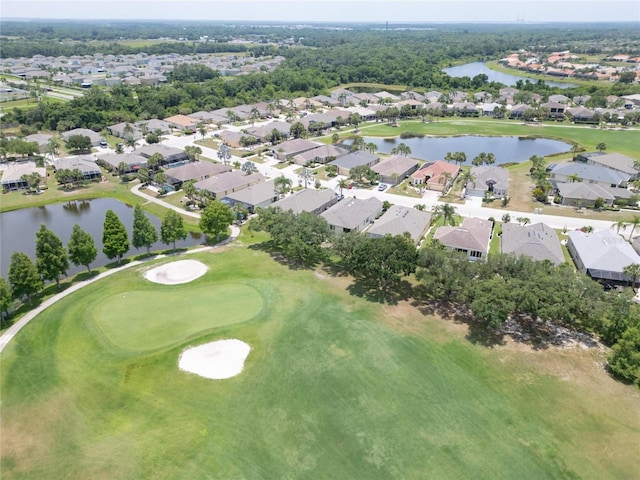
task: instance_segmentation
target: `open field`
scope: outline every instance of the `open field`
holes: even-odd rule
[[[209,271],[192,284],[169,286],[148,284],[141,275],[149,265],[134,268],[93,284],[56,304],[21,331],[0,357],[3,399],[1,461],[3,479],[42,478],[403,478],[591,478],[595,479],[632,478],[637,472],[637,445],[640,438],[639,395],[637,389],[615,382],[602,369],[603,353],[597,349],[535,350],[510,342],[490,350],[469,340],[467,325],[425,314],[406,302],[391,306],[370,303],[348,293],[349,279],[320,271],[293,270],[274,261],[261,249],[238,247],[191,257],[209,265]],[[178,370],[178,356],[184,348],[223,338],[237,338],[252,346],[242,374],[229,380],[210,381]],[[224,309],[236,323],[226,325],[219,302],[224,295]],[[128,309],[114,301],[124,295],[132,295]],[[145,343],[151,328],[158,341]],[[148,314],[130,315],[137,307]],[[113,337],[103,334],[107,323]],[[121,342],[136,343],[131,350]]]

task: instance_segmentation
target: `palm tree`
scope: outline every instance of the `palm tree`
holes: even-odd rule
[[[582,180],[582,179],[578,174],[574,173],[574,174],[569,175],[568,174],[567,179],[569,183],[581,182]]]
[[[459,177],[458,178],[458,182],[462,183],[465,189],[469,182],[470,183],[474,183],[475,186],[476,176],[469,170],[463,170]]]
[[[151,155],[147,161],[147,167],[155,172],[161,164],[164,159],[163,155],[158,152],[157,152],[152,155]]]
[[[625,220],[619,220],[619,221],[613,224],[611,228],[616,228],[616,233],[619,234],[620,232],[620,230],[625,231],[628,225],[627,224]]]
[[[134,138],[132,137],[127,137],[125,140],[125,146],[130,147],[134,150],[135,150],[136,142]]]
[[[434,214],[434,218],[437,220],[442,217],[443,221],[443,225],[450,225],[455,226],[456,222],[455,217],[456,211],[455,207],[448,203],[444,203],[435,207]]]
[[[202,139],[204,139],[207,132],[207,129],[205,125],[203,124],[198,124],[198,130],[202,137]]]
[[[291,187],[292,183],[292,180],[288,178],[283,174],[278,177],[275,178],[274,182],[274,186],[278,189],[281,194],[283,194],[289,191]]]
[[[505,223],[509,223],[511,219],[510,215],[509,213],[505,213],[502,217],[502,222]]]
[[[306,190],[309,181],[311,180],[313,176],[313,172],[309,169],[308,168],[304,168],[300,171],[299,175],[300,179],[304,182],[304,187]]]
[[[575,144],[573,144],[571,148],[571,152],[573,155],[572,160],[575,161],[578,153],[581,151],[582,151],[582,149],[579,145]]]
[[[343,194],[343,190],[344,188],[348,188],[349,184],[347,180],[343,178],[339,180],[337,184],[340,190],[340,196],[344,195]]]
[[[640,264],[636,263],[635,263],[628,265],[623,268],[623,273],[626,275],[630,276],[632,279],[632,289],[635,290],[636,282],[637,280],[640,276]]]
[[[530,219],[527,217],[517,217],[516,220],[521,226],[525,226],[530,223]]]
[[[450,172],[443,172],[441,176],[442,183],[444,184],[443,192],[445,192],[448,190],[452,175]]]
[[[640,216],[636,215],[633,218],[627,222],[632,228],[629,238],[630,242],[633,238],[633,234],[635,230],[639,225],[640,227]]]

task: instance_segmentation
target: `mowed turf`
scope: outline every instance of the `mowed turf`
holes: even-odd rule
[[[160,348],[179,343],[201,332],[223,326],[246,321],[254,317],[262,309],[263,302],[259,292],[251,286],[242,284],[224,284],[192,286],[151,286],[146,283],[138,290],[131,290],[102,298],[89,308],[86,313],[105,336],[115,345],[122,348],[141,351]]]
[[[234,248],[224,253],[194,255],[212,268],[194,284],[194,300],[203,298],[201,288],[215,290],[226,285],[249,285],[259,293],[264,305],[251,319],[231,325],[204,326],[202,335],[139,354],[115,346],[86,315],[93,303],[146,289],[140,271],[130,270],[95,283],[52,307],[22,330],[0,357],[2,378],[2,478],[152,479],[167,478],[325,479],[524,478],[633,478],[637,473],[637,445],[640,438],[639,399],[635,389],[612,381],[599,369],[588,369],[603,357],[597,352],[516,352],[473,345],[445,320],[422,315],[410,305],[380,306],[347,294],[345,279],[335,279],[324,273],[287,269],[256,249]],[[238,338],[252,346],[243,373],[231,379],[216,382],[177,370],[177,359],[184,347],[222,338]],[[155,296],[153,310],[170,309],[170,295]],[[587,366],[588,376],[575,373],[578,364]],[[188,296],[189,284],[178,287]],[[174,287],[157,286],[164,294]]]

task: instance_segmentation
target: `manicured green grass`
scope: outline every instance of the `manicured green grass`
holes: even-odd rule
[[[218,284],[212,289],[210,285],[161,287],[157,285],[141,285],[140,289],[100,297],[87,313],[107,339],[117,346],[125,349],[141,351],[152,350],[176,344],[204,331],[249,320],[259,312],[262,306],[262,299],[258,291],[249,286],[241,284]],[[138,307],[145,304],[145,308]]]
[[[274,261],[258,248],[235,247],[221,253],[193,255],[211,267],[195,284],[156,287],[164,294],[136,300],[135,305],[165,328],[162,317],[189,316],[188,299],[209,304],[214,319],[217,302],[201,297],[207,287],[211,295],[228,285],[246,285],[258,292],[265,305],[252,319],[232,325],[202,325],[202,334],[160,333],[166,340],[143,354],[118,348],[95,328],[94,305],[121,295],[152,290],[141,276],[144,265],[95,283],[53,306],[21,331],[0,357],[2,396],[2,479],[45,478],[220,478],[400,478],[404,479],[443,478],[632,478],[637,471],[637,443],[640,433],[636,390],[613,381],[593,364],[603,360],[600,351],[520,351],[507,348],[488,349],[468,341],[454,322],[424,315],[411,305],[383,306],[348,294],[348,280],[320,272],[291,269]],[[185,347],[223,338],[239,338],[252,347],[242,375],[215,382],[177,370],[177,358]],[[130,336],[149,336],[118,317],[117,322]],[[112,315],[131,318],[134,308],[115,307]],[[246,289],[232,300],[246,302]],[[172,307],[180,292],[186,299]],[[223,308],[237,309],[228,298]]]

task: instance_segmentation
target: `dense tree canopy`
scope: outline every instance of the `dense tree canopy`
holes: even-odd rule
[[[65,274],[69,266],[67,254],[65,249],[61,241],[54,232],[49,229],[42,223],[39,230],[36,234],[36,267],[39,273],[44,280],[55,280],[58,288],[60,287],[59,280],[60,276]]]

